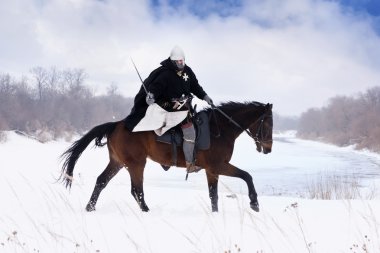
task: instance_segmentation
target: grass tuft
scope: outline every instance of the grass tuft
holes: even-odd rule
[[[336,199],[334,200],[345,199],[364,199],[360,191],[360,186],[359,181],[355,177],[343,176],[332,175],[332,176],[325,175],[321,175],[318,179],[309,183],[308,190],[309,197],[312,199],[318,199],[329,200]]]

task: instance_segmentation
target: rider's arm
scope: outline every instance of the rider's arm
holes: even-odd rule
[[[202,87],[199,83],[193,71],[190,71],[190,75],[191,85],[190,89],[191,93],[192,93],[200,99],[204,100],[207,95],[205,91],[204,91]]]

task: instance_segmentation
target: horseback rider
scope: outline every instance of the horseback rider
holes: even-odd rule
[[[142,87],[136,96],[132,110],[125,120],[127,128],[131,131],[145,115],[148,107],[154,103],[158,104],[167,111],[189,111],[189,106],[185,103],[187,98],[193,94],[197,97],[206,101],[210,106],[214,103],[199,84],[197,79],[191,68],[185,64],[185,55],[181,47],[175,46],[171,51],[169,58],[161,62],[161,66],[153,71],[144,82],[146,90]],[[190,112],[186,118],[180,124],[183,135],[183,150],[186,162],[186,167],[188,172],[195,172],[200,170],[199,166],[195,166],[194,150],[196,134],[195,129],[190,117]]]

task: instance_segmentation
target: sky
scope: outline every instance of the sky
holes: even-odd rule
[[[274,111],[285,116],[296,116],[312,107],[326,106],[330,98],[339,95],[353,96],[371,87],[380,85],[380,2],[375,0],[230,0],[223,1],[209,0],[18,0],[2,0],[0,4],[0,74],[8,73],[15,77],[28,76],[31,68],[39,66],[46,68],[55,67],[59,69],[83,68],[87,74],[87,83],[97,93],[105,92],[107,87],[112,84],[117,85],[121,94],[132,98],[140,88],[140,82],[131,62],[132,57],[144,79],[163,60],[168,57],[172,48],[177,45],[184,49],[187,63],[194,71],[200,84],[216,103],[227,101],[256,101],[274,104]]]

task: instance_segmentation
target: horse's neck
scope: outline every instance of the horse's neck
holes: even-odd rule
[[[223,126],[232,126],[223,128],[225,132],[227,130],[233,139],[237,138],[240,134],[252,124],[263,114],[264,110],[265,109],[259,106],[256,107],[244,107],[231,109],[224,112],[228,115],[237,123],[241,126],[241,129],[230,122],[230,120],[224,117],[223,118],[222,122],[221,122]]]
[[[251,124],[255,122],[263,113],[264,112],[264,108],[258,106],[256,107],[242,108],[234,110],[231,114],[230,114],[235,121],[244,129],[248,128]]]

